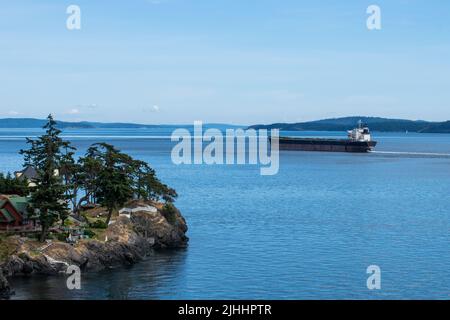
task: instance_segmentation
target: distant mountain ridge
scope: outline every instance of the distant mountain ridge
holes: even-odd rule
[[[61,129],[85,129],[106,128],[110,129],[121,128],[169,128],[173,127],[180,128],[189,128],[193,125],[183,124],[178,125],[176,124],[170,125],[168,124],[154,125],[130,123],[111,123],[93,122],[85,121],[77,122],[57,121],[57,126]],[[5,118],[0,120],[0,128],[42,128],[48,120],[41,119],[29,118]],[[211,123],[209,124],[204,124],[204,127],[224,126],[227,127],[244,127],[244,126],[221,124],[215,124]]]
[[[440,122],[432,122],[420,120],[390,119],[388,118],[357,116],[349,116],[351,117],[333,118],[313,121],[294,123],[275,123],[267,125],[255,125],[248,127],[255,129],[271,129],[276,128],[285,131],[345,131],[354,128],[360,119],[365,124],[367,124],[372,131],[387,132],[405,132],[405,131],[421,133],[450,133],[450,121]]]
[[[345,131],[354,128],[357,124],[359,120],[368,125],[372,131],[387,132],[406,132],[404,131],[423,133],[450,133],[450,121],[438,122],[434,122],[419,120],[393,119],[377,117],[351,116],[349,117],[333,118],[306,122],[292,123],[276,123],[265,125],[253,125],[248,128],[257,129],[267,129],[276,128],[286,131]],[[85,121],[77,122],[57,121],[59,128],[64,129],[110,129],[127,128],[131,129],[136,128],[191,128],[192,124],[176,124],[170,125],[166,124],[156,125],[129,123],[111,123],[93,122]],[[0,120],[0,128],[41,128],[46,123],[46,119],[24,118],[5,118]],[[227,128],[241,128],[245,126],[208,123],[210,124],[204,124],[204,128],[218,127]]]

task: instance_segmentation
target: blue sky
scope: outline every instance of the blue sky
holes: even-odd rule
[[[362,0],[339,1],[263,0],[133,0],[126,1],[84,0],[60,1],[26,0],[0,1],[0,117],[43,117],[52,112],[58,119],[69,120],[121,121],[147,123],[190,123],[196,120],[242,124],[303,121],[329,117],[360,115],[432,120],[450,120],[450,1],[394,0],[384,1]],[[382,30],[369,31],[366,26],[366,8],[373,3],[381,8]],[[69,31],[66,27],[66,7],[76,3],[81,9],[81,30]]]

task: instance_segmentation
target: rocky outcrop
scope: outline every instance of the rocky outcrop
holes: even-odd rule
[[[6,278],[3,274],[3,271],[0,267],[0,299],[6,299],[10,297],[13,293]]]
[[[158,212],[144,211],[138,211],[131,214],[131,220],[134,226],[134,231],[140,236],[154,242],[154,246],[158,248],[175,248],[186,247],[189,239],[186,237],[187,225],[185,220],[178,210],[174,212],[172,217],[166,217],[159,208]]]
[[[131,264],[138,262],[154,249],[167,248],[179,248],[186,247],[189,240],[185,234],[187,230],[186,221],[177,209],[170,219],[166,218],[161,210],[161,205],[152,204],[157,210],[132,211],[128,214],[118,216],[112,224],[107,228],[105,241],[91,239],[79,241],[76,245],[60,242],[54,242],[41,248],[37,248],[24,238],[14,237],[13,241],[17,247],[15,253],[9,256],[0,267],[0,292],[4,297],[12,293],[4,276],[12,276],[22,274],[57,274],[65,271],[69,265],[78,265],[82,271],[96,271],[117,266]],[[134,208],[146,207],[149,203],[135,202],[128,205]]]

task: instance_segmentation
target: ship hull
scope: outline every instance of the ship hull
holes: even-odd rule
[[[279,150],[310,151],[333,152],[344,152],[363,153],[371,151],[375,147],[377,143],[376,141],[354,141],[343,139],[326,139],[304,138],[289,138],[279,137]]]

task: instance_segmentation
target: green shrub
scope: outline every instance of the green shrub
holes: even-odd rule
[[[66,233],[59,233],[55,235],[56,239],[59,241],[65,242],[68,236],[68,234]]]
[[[40,238],[40,233],[34,232],[35,233],[30,233],[26,234],[26,236],[28,239],[37,240]]]
[[[8,258],[10,254],[10,249],[7,245],[7,244],[5,240],[0,240],[0,262],[2,262]]]
[[[47,237],[48,240],[54,240],[55,238],[55,234],[52,232],[48,234]]]
[[[25,261],[28,260],[28,257],[26,253],[22,252],[20,253],[19,253],[18,257],[23,260]]]
[[[83,233],[84,233],[84,235],[89,237],[90,238],[94,238],[96,234],[90,229],[85,229]]]
[[[105,221],[101,220],[97,220],[89,225],[91,226],[89,227],[96,229],[106,229],[108,227]]]
[[[176,216],[177,210],[174,205],[170,202],[167,202],[163,207],[161,210],[162,215],[163,215],[170,224],[175,224],[176,220]]]
[[[67,218],[64,222],[64,226],[65,226],[69,227],[74,225],[74,223],[68,219]]]

